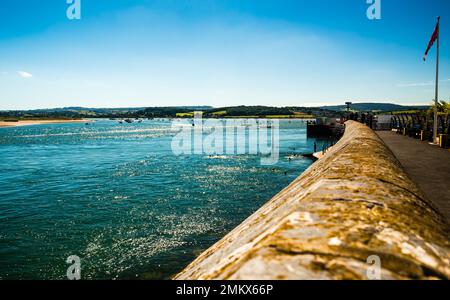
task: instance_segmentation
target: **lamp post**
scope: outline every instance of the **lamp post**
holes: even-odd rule
[[[347,102],[345,103],[347,107],[347,119],[349,119],[350,112],[350,108],[352,104],[352,102]]]

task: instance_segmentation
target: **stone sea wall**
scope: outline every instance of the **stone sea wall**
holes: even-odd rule
[[[342,139],[322,158],[314,164],[291,184],[221,240],[207,250],[175,277],[177,279],[368,279],[368,270],[374,268],[370,263],[380,261],[380,279],[450,279],[450,249],[448,225],[439,213],[407,176],[394,156],[373,131],[361,124],[349,120]]]

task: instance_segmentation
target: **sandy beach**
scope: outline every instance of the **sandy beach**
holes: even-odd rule
[[[49,124],[54,124],[75,123],[89,123],[92,121],[86,120],[21,120],[17,122],[12,122],[0,121],[0,127],[11,127],[28,126],[32,125]]]

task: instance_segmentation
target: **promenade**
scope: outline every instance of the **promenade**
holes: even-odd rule
[[[433,202],[434,204],[446,218],[450,223],[450,151],[434,146],[422,141],[388,131],[379,131],[377,134],[394,154],[402,165],[405,171],[409,176],[420,188],[429,200]]]

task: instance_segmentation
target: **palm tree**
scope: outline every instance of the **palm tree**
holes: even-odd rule
[[[450,117],[449,119],[450,111],[450,100],[449,102],[441,100],[437,102],[437,109],[440,122],[440,125],[442,129],[442,133],[448,134],[450,130]],[[435,106],[434,103],[428,112],[429,115],[433,115]]]
[[[439,100],[437,104],[437,109],[438,113],[441,113],[446,115],[450,114],[450,102],[445,101],[443,100]],[[431,106],[430,110],[429,108],[429,113],[433,113],[434,111],[435,104],[433,103]]]

